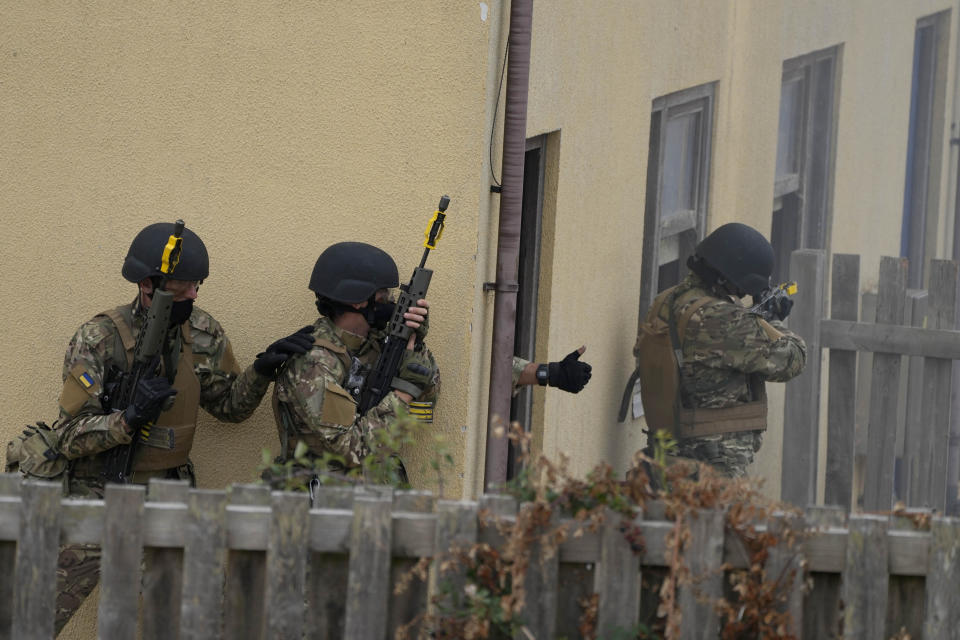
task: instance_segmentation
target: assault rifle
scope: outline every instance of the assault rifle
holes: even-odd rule
[[[362,415],[375,406],[390,392],[410,336],[413,330],[405,324],[404,314],[419,300],[425,298],[433,271],[424,267],[430,250],[435,248],[444,228],[445,212],[451,199],[444,194],[425,231],[424,251],[419,266],[415,268],[409,283],[400,287],[401,292],[390,320],[385,344],[376,364],[367,377],[358,402],[358,411]]]
[[[155,288],[146,319],[138,334],[134,350],[133,361],[130,370],[121,374],[118,382],[108,385],[108,391],[102,399],[104,404],[115,409],[122,410],[133,402],[139,381],[148,376],[157,374],[164,341],[169,326],[174,294],[164,289],[179,261],[182,249],[182,236],[185,224],[183,220],[177,220],[164,248],[159,269],[163,275],[159,285]],[[109,451],[102,475],[105,481],[125,484],[130,482],[134,457],[138,446],[149,438],[151,423],[140,428],[129,444],[115,447]],[[110,394],[110,387],[117,390]]]
[[[796,282],[786,282],[765,290],[758,301],[754,305],[748,309],[748,312],[758,315],[769,321],[774,319],[773,310],[778,307],[780,299],[794,295],[798,290]]]

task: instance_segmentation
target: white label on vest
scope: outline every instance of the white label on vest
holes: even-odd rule
[[[632,403],[632,408],[633,418],[636,419],[644,415],[644,410],[641,395],[641,382],[639,376],[638,376],[635,381],[633,388]]]

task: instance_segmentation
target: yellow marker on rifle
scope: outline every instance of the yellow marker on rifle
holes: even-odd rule
[[[449,197],[445,195],[441,199],[438,208],[434,213],[425,232],[425,240],[423,246],[428,249],[435,249],[444,229],[445,213],[450,201]]]

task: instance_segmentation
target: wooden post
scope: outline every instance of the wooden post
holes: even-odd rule
[[[185,534],[184,563],[180,636],[181,640],[207,640],[221,637],[222,612],[222,596],[226,539],[226,492],[194,489],[189,492],[188,503],[188,515]]]
[[[800,526],[803,522],[802,518],[779,513],[773,515],[768,526],[778,535],[780,542],[770,550],[765,569],[766,581],[778,581],[786,595],[784,606],[778,606],[778,610],[790,613],[790,625],[786,630],[788,634],[798,638],[803,627],[803,614],[804,560],[799,538],[795,540],[793,545],[789,545],[782,534],[792,528],[799,533]]]
[[[928,452],[930,438],[927,427],[923,424],[924,366],[924,358],[917,356],[910,356],[901,362],[900,375],[905,377],[900,380],[902,406],[898,406],[898,413],[903,416],[903,438],[897,437],[897,456],[900,460],[900,478],[895,477],[894,496],[912,506],[923,506],[917,501],[916,496],[926,482],[921,476],[926,475],[930,462],[930,457],[921,460],[921,452]],[[904,322],[921,331],[926,324],[927,311],[930,301],[930,295],[922,289],[907,289],[906,305],[904,309]]]
[[[346,589],[342,587],[348,583],[348,556],[343,553],[311,552],[307,583],[307,625],[314,637],[324,640],[339,640],[344,637],[344,627],[346,603]],[[331,487],[321,486],[315,492],[313,509],[351,509],[354,501],[354,491],[352,487]]]
[[[875,353],[873,361],[868,437],[867,462],[864,491],[864,509],[869,510],[888,510],[892,507],[894,463],[897,422],[897,403],[901,356],[895,353]],[[877,324],[902,325],[904,316],[904,306],[908,265],[906,258],[885,257],[881,259],[877,314]]]
[[[308,522],[310,499],[307,493],[273,492],[272,497],[272,513],[267,552],[266,581],[266,636],[272,640],[298,640],[303,637],[305,580],[308,533]]]
[[[62,484],[53,482],[25,481],[21,490],[20,523],[14,573],[16,588],[14,592],[12,623],[12,637],[18,640],[48,640],[54,637],[56,575],[60,537]]]
[[[805,598],[802,625],[802,640],[820,640],[839,637],[841,618],[840,594],[841,586],[841,574],[832,572],[811,572],[809,576],[813,586],[810,592]],[[825,507],[808,507],[805,512],[805,520],[808,528],[823,530],[832,527],[847,527],[847,511],[842,508],[834,506]]]
[[[600,637],[612,636],[618,629],[622,632],[632,629],[638,623],[640,602],[640,557],[632,549],[630,544],[620,529],[623,516],[606,508],[601,533],[600,557],[595,574],[595,590],[599,595],[599,603],[597,616],[597,629]],[[632,523],[639,526],[643,519],[641,512]]]
[[[690,540],[684,551],[683,558],[689,569],[694,582],[690,584],[681,584],[678,597],[683,622],[681,632],[681,640],[715,640],[719,634],[719,618],[714,607],[715,602],[723,596],[724,575],[723,570],[724,530],[725,512],[721,510],[694,510],[688,516],[690,531]]]
[[[911,638],[921,638],[924,622],[925,590],[925,577],[921,575],[903,575],[896,573],[891,565],[888,581],[888,602],[886,614],[886,630],[883,637],[889,638],[904,629]],[[907,514],[890,516],[889,531],[896,531],[900,541],[928,542],[931,538],[931,534],[923,530],[918,530],[915,520],[907,515],[932,517],[930,509],[909,509]],[[921,560],[912,563],[917,566],[921,566],[928,561],[929,553],[924,552]]]
[[[444,609],[458,611],[464,605],[465,568],[457,562],[450,563],[449,567],[442,566],[452,553],[467,552],[477,539],[477,502],[438,500],[437,505],[437,523],[434,546],[434,560],[430,568],[429,577],[431,601],[427,608],[430,613],[437,613],[438,607],[432,599],[444,592],[449,594],[444,600]]]
[[[825,504],[850,508],[853,488],[855,414],[856,406],[856,351],[829,349],[829,390],[828,394]],[[859,290],[859,256],[851,254],[835,254],[833,260],[831,296],[831,319],[856,321],[858,316]]]
[[[105,488],[105,510],[101,568],[101,586],[98,610],[98,637],[103,638],[134,638],[137,630],[143,547],[144,487],[135,485],[107,484]]]
[[[183,548],[158,548],[146,547],[144,552],[143,601],[142,631],[144,640],[177,640],[179,636],[183,574]],[[147,495],[148,502],[177,503],[185,508],[190,484],[185,480],[171,480],[151,479],[148,486]]]
[[[526,628],[515,635],[515,640],[523,640],[531,635],[536,638],[556,638],[557,607],[558,603],[558,580],[559,558],[558,550],[551,551],[538,540],[530,545],[530,560],[524,582],[525,594],[525,608],[522,615],[526,622]],[[635,574],[636,586],[631,583],[629,573],[622,591],[637,590],[633,609],[635,623],[639,605],[639,559],[635,554],[634,559],[637,569]],[[601,596],[600,618],[601,630],[605,618],[603,597]],[[525,503],[520,508],[528,513],[536,507],[533,503]],[[607,516],[618,519],[619,515],[611,512]],[[553,526],[555,519],[546,526]],[[601,551],[601,557],[604,553],[605,544]],[[630,570],[624,565],[623,571]]]
[[[417,565],[417,559],[406,557],[393,557],[391,564],[390,586],[391,584],[388,618],[388,638],[395,638],[398,629],[412,622],[416,617],[425,613],[427,605],[427,581],[407,574]],[[393,512],[400,514],[407,513],[429,514],[435,510],[436,498],[428,491],[399,491],[394,494]],[[408,579],[405,590],[395,594],[394,589],[401,579]],[[418,637],[419,626],[415,625],[410,628],[412,638]]]
[[[15,581],[15,572],[9,569],[15,567],[17,547],[16,540],[2,540],[0,544],[0,566],[9,568],[5,571],[0,571],[0,640],[10,640],[13,611],[13,605]],[[18,473],[0,474],[0,501],[4,502],[11,501],[19,502],[20,496],[22,476]]]
[[[926,580],[926,601],[923,634],[924,640],[947,640],[955,638],[960,625],[960,520],[953,518],[934,518],[931,525],[931,541]]]
[[[947,506],[948,464],[948,454],[950,435],[950,399],[952,384],[953,361],[935,358],[925,358],[923,368],[923,383],[920,426],[924,435],[924,449],[918,452],[918,467],[926,473],[918,474],[921,481],[915,493],[909,496],[914,506],[927,506],[945,513]],[[960,273],[960,264],[954,261],[932,260],[930,266],[929,286],[931,298],[929,307],[927,329],[953,329],[956,319],[957,289]]]
[[[357,495],[354,501],[354,513],[350,552],[345,629],[345,638],[355,638],[359,640],[381,640],[386,635],[392,534],[391,510],[393,496]]]
[[[888,589],[888,543],[887,539],[888,521],[887,517],[865,514],[855,514],[850,516],[845,565],[842,580],[842,597],[844,605],[844,619],[843,640],[873,640],[884,638]]]
[[[224,637],[229,638],[240,638],[258,639],[263,637],[266,621],[265,609],[266,595],[266,555],[265,551],[230,549],[227,553],[227,560],[225,596]],[[270,489],[266,486],[254,484],[235,484],[229,488],[230,506],[243,506],[269,507],[271,503]]]
[[[820,350],[819,324],[823,314],[825,256],[822,250],[803,249],[792,252],[790,273],[796,277],[798,288],[793,312],[789,318],[789,328],[805,340],[807,348],[806,366],[803,372],[786,385],[783,445],[781,468],[781,496],[784,500],[803,507],[816,501],[819,438]]]
[[[872,382],[873,353],[869,351],[857,350],[856,411],[856,417],[854,439],[854,465],[853,498],[852,506],[862,508],[863,503],[864,481],[866,470],[869,413],[870,409],[870,390]],[[876,292],[871,291],[862,293],[861,302],[860,323],[876,324],[877,296]]]
[[[919,450],[926,450],[925,442],[931,438],[922,422],[922,400],[924,384],[924,358],[920,356],[910,356],[901,359],[900,388],[898,403],[897,437],[895,446],[894,495],[897,500],[906,501],[910,505],[915,505],[909,498],[910,485],[918,485],[919,479],[913,477],[915,473],[919,475],[920,469],[928,467],[930,463],[920,466],[915,456]],[[906,293],[904,313],[904,324],[922,331],[926,321],[929,296],[927,290],[907,289]]]

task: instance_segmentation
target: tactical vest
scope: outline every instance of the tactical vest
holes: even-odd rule
[[[195,433],[198,414],[201,388],[193,366],[194,358],[191,346],[192,340],[189,320],[180,327],[180,341],[179,364],[172,385],[177,391],[172,408],[161,414],[158,420],[151,428],[148,440],[137,447],[133,463],[134,481],[139,477],[150,477],[151,473],[178,467],[187,464]],[[109,318],[115,326],[126,356],[127,369],[131,367],[136,342],[132,332],[132,309],[128,304],[97,314]],[[99,474],[102,462],[97,455],[92,459],[80,459],[76,461],[75,470],[76,475],[94,476]]]
[[[324,435],[307,430],[298,431],[287,413],[288,409],[279,403],[277,387],[275,383],[272,396],[272,405],[281,445],[281,458],[285,460],[292,457],[297,441],[303,441],[311,452],[318,455],[327,449]],[[324,398],[321,421],[333,424],[349,425],[353,423],[356,413],[357,402],[343,386],[328,381],[324,390]],[[349,376],[354,359],[343,345],[338,345],[322,337],[316,337],[313,345],[322,347],[333,353],[340,361]]]
[[[752,401],[723,408],[696,408],[685,402],[682,384],[682,345],[688,326],[696,312],[713,303],[722,302],[716,298],[705,296],[692,300],[679,318],[675,318],[676,299],[675,288],[671,288],[659,295],[655,300],[639,332],[634,352],[638,359],[638,369],[641,386],[641,397],[648,426],[654,431],[662,429],[672,432],[675,438],[680,439],[766,429],[767,401],[764,382],[757,376],[749,376]],[[661,312],[664,304],[668,304],[665,320]]]

